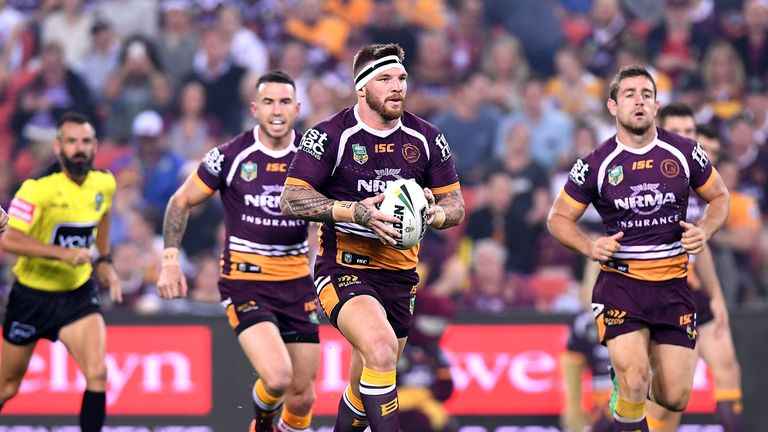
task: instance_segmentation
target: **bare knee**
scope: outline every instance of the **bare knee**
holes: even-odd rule
[[[294,414],[303,416],[308,414],[310,412],[313,405],[316,400],[316,397],[312,383],[308,385],[300,387],[291,386],[288,391],[285,398],[286,408]]]
[[[644,399],[647,394],[649,386],[649,375],[647,369],[632,367],[618,374],[619,384],[620,389],[626,391],[631,399]]]
[[[4,403],[9,400],[16,396],[19,390],[21,384],[21,380],[16,381],[10,381],[4,382],[0,384],[0,403]]]
[[[397,339],[386,336],[380,336],[368,341],[368,346],[366,350],[361,353],[364,360],[365,367],[371,369],[387,371],[395,369],[397,361],[398,347]]]
[[[86,380],[87,389],[98,391],[105,391],[107,382],[107,368],[104,360],[87,365],[82,372]]]
[[[291,384],[293,371],[291,365],[272,365],[274,366],[262,372],[260,378],[267,389],[275,396],[281,396],[285,394]]]
[[[676,388],[674,389],[669,389],[662,394],[658,395],[654,394],[654,401],[663,407],[671,411],[678,412],[682,412],[686,409],[691,393],[691,388]]]

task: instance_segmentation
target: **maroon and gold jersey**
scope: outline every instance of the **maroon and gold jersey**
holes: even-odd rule
[[[707,189],[717,176],[703,148],[697,142],[657,128],[657,137],[652,143],[640,149],[630,148],[619,142],[615,136],[607,140],[586,157],[577,161],[573,167],[561,196],[576,207],[585,208],[592,203],[602,218],[608,236],[623,230],[624,235],[620,242],[620,248],[611,261],[601,263],[603,270],[619,273],[632,278],[650,281],[659,281],[686,277],[688,269],[688,255],[681,245],[682,229],[679,222],[685,220],[691,187],[699,194]]]
[[[196,183],[203,190],[211,194],[219,190],[223,204],[226,238],[222,259],[222,277],[226,279],[265,281],[283,281],[309,276],[308,256],[308,222],[283,216],[279,206],[279,201],[288,168],[297,150],[295,131],[293,144],[283,150],[272,150],[258,140],[258,126],[251,131],[244,132],[226,143],[209,151],[202,160],[195,174]]]
[[[306,132],[301,141],[299,150],[288,172],[287,184],[308,186],[335,200],[359,201],[382,193],[388,184],[398,179],[413,179],[423,187],[429,187],[436,195],[459,189],[458,179],[448,143],[436,127],[412,114],[405,112],[396,126],[388,130],[377,130],[366,126],[360,118],[356,106],[342,111]],[[382,245],[373,231],[354,223],[323,224],[321,231],[320,259],[333,261],[344,266],[363,269],[378,269],[399,270],[416,268],[418,245],[408,250],[400,250]]]

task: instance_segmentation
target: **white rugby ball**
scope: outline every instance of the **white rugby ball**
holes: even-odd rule
[[[418,244],[428,228],[426,223],[428,203],[421,186],[413,180],[399,179],[389,184],[383,193],[385,197],[378,208],[382,212],[400,219],[399,223],[390,224],[402,237],[396,238],[396,249],[407,250]]]

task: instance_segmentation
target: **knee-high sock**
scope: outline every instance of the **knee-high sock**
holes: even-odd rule
[[[261,379],[254,384],[253,397],[255,428],[255,432],[272,432],[273,428],[273,420],[282,402],[282,398],[274,396],[268,393]]]
[[[340,399],[337,417],[334,428],[334,432],[364,432],[368,425],[368,420],[362,400],[353,394],[350,386],[348,386]]]
[[[716,416],[717,420],[723,427],[725,432],[740,432],[743,430],[742,401],[742,395],[741,390],[737,389],[727,390],[716,390],[714,396],[716,403]]]
[[[79,422],[82,432],[100,432],[105,422],[106,412],[106,399],[105,392],[95,392],[86,390],[83,395],[81,409],[79,417]]]
[[[638,403],[628,402],[624,400],[619,395],[614,414],[614,432],[629,431],[649,432],[649,430],[645,415],[645,406],[646,402],[644,401]]]
[[[382,372],[369,369],[364,367],[361,375],[360,388],[361,397],[368,419],[370,428],[372,432],[387,432],[399,430],[399,402],[397,397],[396,382],[396,370]]]

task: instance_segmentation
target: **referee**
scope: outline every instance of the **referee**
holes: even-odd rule
[[[15,280],[11,291],[3,324],[3,337],[0,358],[0,408],[17,393],[39,338],[61,340],[77,363],[86,380],[80,415],[80,427],[83,432],[99,432],[105,421],[107,374],[105,359],[106,332],[93,275],[108,289],[114,301],[122,302],[121,288],[109,254],[110,210],[115,189],[115,179],[111,173],[91,169],[97,146],[94,129],[88,118],[78,113],[65,113],[59,121],[53,147],[58,161],[39,176],[25,181],[12,200],[8,210],[8,228],[2,239],[3,248],[19,257],[13,269]],[[93,265],[91,248],[95,244],[99,256]],[[4,222],[0,216],[0,230]]]

